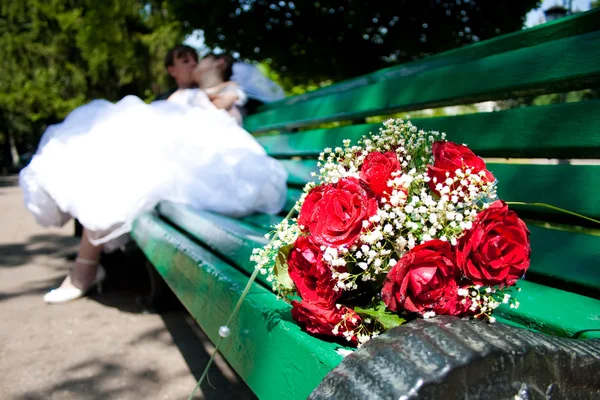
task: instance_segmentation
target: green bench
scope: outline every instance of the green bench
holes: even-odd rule
[[[600,87],[600,8],[589,12],[377,72],[263,106],[245,120],[245,128],[254,134],[270,155],[280,159],[289,173],[289,192],[285,212],[292,207],[316,166],[316,156],[326,147],[339,146],[346,137],[353,140],[378,129],[380,123],[366,123],[368,117],[447,106]],[[600,218],[600,99],[581,102],[529,107],[448,117],[412,119],[416,127],[447,132],[449,140],[467,144],[477,154],[488,159],[488,167],[499,180],[499,197],[507,201],[537,202],[555,205],[596,219]],[[264,233],[283,216],[255,215],[237,220],[169,203],[161,203],[155,213],[144,214],[136,221],[132,235],[154,267],[212,340],[218,340],[218,328],[225,324],[254,268],[249,259],[253,248],[265,245]],[[513,206],[531,229],[532,264],[518,297],[520,308],[500,307],[496,313],[500,333],[516,325],[517,333],[535,331],[562,338],[591,339],[574,341],[577,354],[588,354],[597,369],[600,332],[600,229],[582,219],[539,207]],[[330,371],[334,378],[344,358],[337,350],[342,346],[307,335],[291,319],[290,306],[275,296],[263,276],[258,277],[230,328],[232,332],[220,351],[260,399],[305,399]],[[429,322],[416,321],[395,330],[395,337]],[[333,121],[343,121],[332,129],[318,126]],[[580,350],[583,345],[595,347],[597,352]],[[313,398],[337,398],[325,395],[313,394]],[[552,346],[545,341],[546,350]]]

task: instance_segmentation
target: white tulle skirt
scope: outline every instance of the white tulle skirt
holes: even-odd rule
[[[26,206],[42,226],[62,226],[74,216],[91,232],[94,244],[104,244],[108,250],[122,243],[131,229],[133,220],[143,212],[154,208],[159,201],[166,200],[232,216],[243,216],[257,212],[274,214],[280,211],[285,203],[287,174],[279,162],[267,156],[263,148],[224,111],[213,108],[204,109],[160,101],[148,104],[133,96],[129,96],[114,104],[104,100],[96,100],[75,110],[61,123],[49,127],[44,134],[37,151],[30,163],[20,174],[20,184],[24,192]]]

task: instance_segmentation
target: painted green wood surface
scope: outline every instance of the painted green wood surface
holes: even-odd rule
[[[260,214],[255,214],[239,219],[252,226],[262,228],[269,229],[275,224],[279,223],[284,217],[278,215]]]
[[[291,321],[290,306],[256,283],[243,303],[237,318],[231,325],[231,335],[220,349],[223,355],[260,399],[305,399],[331,369],[338,365],[342,358],[335,350],[341,346],[317,339],[301,331],[299,327]],[[247,282],[248,278],[162,221],[146,213],[136,220],[132,233],[133,237],[148,258],[213,342],[218,339],[218,328],[225,323]]]
[[[531,247],[531,263],[527,279],[536,282],[543,282],[552,287],[557,287],[570,292],[577,293],[600,299],[600,236],[545,228],[529,223]]]
[[[489,113],[481,113],[449,117],[412,119],[413,124],[421,129],[446,132],[448,140],[466,144],[477,154],[484,157],[541,158],[591,158],[600,159],[600,100],[535,107],[529,107]],[[258,137],[257,139],[270,155],[280,158],[288,158],[294,156],[316,156],[325,148],[341,146],[344,139],[350,139],[354,143],[365,134],[377,132],[382,124],[364,124],[337,128],[312,130],[295,133]]]
[[[498,181],[498,196],[505,201],[540,202],[560,207],[589,216],[600,217],[600,165],[579,165],[557,164],[546,165],[524,164],[510,164],[488,163],[488,168],[494,175]],[[280,160],[289,174],[288,181],[291,186],[303,186],[306,182],[316,178],[310,176],[311,171],[317,171],[316,160]],[[551,210],[539,208],[535,210],[542,213],[556,213]],[[515,206],[516,210],[525,208]]]
[[[552,165],[502,164],[488,163],[488,168],[499,181],[497,193],[500,198],[507,201],[539,202],[549,204],[592,217],[600,217],[600,171],[600,165],[572,165],[564,164]],[[517,209],[530,209],[527,207],[513,206]],[[539,213],[544,213],[546,209],[536,209]],[[550,210],[546,212],[557,214]]]
[[[568,292],[526,281],[522,281],[518,284],[522,291],[514,294],[520,303],[519,309],[512,309],[507,305],[503,305],[495,311],[495,315],[511,322],[516,325],[534,329],[538,331],[559,336],[578,338],[600,338],[600,300]]]
[[[280,108],[310,99],[359,87],[401,76],[408,76],[442,66],[462,63],[521,48],[528,47],[559,39],[587,33],[600,29],[600,9],[594,9],[587,12],[577,14],[548,23],[538,25],[528,29],[504,35],[460,48],[427,57],[423,59],[408,63],[383,69],[375,72],[296,96],[294,96],[264,105],[258,111],[263,111]]]
[[[264,246],[268,241],[263,235],[268,232],[269,228],[258,227],[246,224],[244,222],[204,211],[197,211],[187,206],[179,205],[168,202],[160,202],[158,209],[161,216],[219,254],[227,261],[249,276],[254,271],[254,266],[250,259],[253,248]],[[271,288],[264,275],[258,275],[257,281],[267,288]]]
[[[270,230],[273,226],[281,221],[283,217],[279,215],[256,214],[248,217],[243,218],[243,221],[258,228],[266,230]],[[259,217],[261,218],[254,218]]]
[[[332,95],[320,97],[280,109],[272,110],[247,117],[244,125],[248,131],[254,132],[342,119],[350,119],[399,111],[404,111],[500,99],[527,94],[553,92],[559,90],[586,88],[600,81],[600,30],[590,33],[563,39],[487,57],[467,63],[443,67],[406,77],[401,77]]]
[[[286,202],[284,206],[284,211],[289,212],[294,207],[302,192],[300,189],[292,188],[288,188],[286,200]]]
[[[572,290],[592,293],[600,299],[600,236],[595,236],[541,228],[536,226],[530,226],[531,234],[532,260],[530,271],[531,279],[555,279],[569,284]],[[260,235],[269,230],[269,226],[251,228],[234,219],[206,212],[198,212],[187,207],[170,203],[162,203],[160,209],[161,215],[209,247],[215,252],[249,275],[254,268],[249,258],[253,248],[261,246],[264,242]],[[544,330],[544,326],[555,328],[569,321],[569,325],[565,325],[565,332],[570,332],[567,336],[572,336],[584,326],[588,326],[600,313],[600,300],[577,295],[561,290],[556,290],[563,299],[563,303],[560,307],[553,303],[551,313],[548,305],[536,304],[537,311],[533,314],[531,302],[536,301],[525,289],[531,285],[540,286],[532,282],[525,282],[524,291],[518,297],[528,299],[526,307],[515,310],[514,316],[524,321],[534,315],[541,327],[535,329],[554,334],[554,330]],[[581,301],[590,306],[575,314],[571,313],[574,301]],[[281,217],[273,217],[272,222],[277,222]],[[266,287],[271,286],[261,278]],[[502,316],[508,315],[503,311]]]

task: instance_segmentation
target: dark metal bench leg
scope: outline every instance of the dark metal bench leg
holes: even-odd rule
[[[137,299],[138,303],[143,307],[145,313],[161,313],[184,308],[182,304],[152,265],[147,260],[145,264],[150,280],[150,293],[146,296],[142,296]]]

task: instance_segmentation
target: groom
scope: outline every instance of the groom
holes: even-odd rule
[[[161,94],[157,96],[156,100],[165,100],[178,89],[185,89],[193,87],[196,85],[193,79],[192,73],[198,62],[198,58],[197,51],[192,47],[185,45],[179,45],[169,50],[165,58],[165,67],[170,76],[176,81],[177,88]]]

